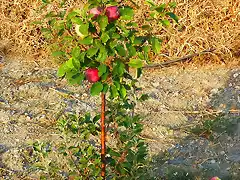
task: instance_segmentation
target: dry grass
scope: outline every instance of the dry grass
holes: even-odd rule
[[[155,33],[162,37],[166,44],[163,45],[162,52],[154,61],[165,61],[172,58],[181,57],[191,53],[200,51],[211,48],[216,48],[215,52],[210,54],[204,55],[200,58],[198,57],[194,59],[202,64],[203,61],[226,62],[239,62],[240,56],[240,0],[175,0],[178,4],[175,12],[180,18],[180,24],[169,28],[155,29]],[[46,47],[46,42],[42,41],[42,37],[39,28],[35,25],[31,25],[32,22],[41,18],[44,13],[37,13],[41,3],[41,0],[2,0],[0,6],[0,53],[26,56],[36,58],[40,57],[45,58],[50,54]],[[147,8],[143,5],[143,0],[134,0],[138,5],[141,4],[140,10],[138,12],[139,22],[143,22],[144,18],[141,9]],[[68,6],[74,6],[83,2],[79,0],[76,1],[72,0],[68,2]],[[163,0],[162,2],[168,2],[167,0]],[[55,8],[54,4],[51,8]]]
[[[48,8],[43,12],[41,10],[42,0],[1,0],[0,5],[0,54],[24,57],[32,58],[36,59],[37,58],[44,59],[48,57],[50,53],[47,47],[47,42],[45,42],[40,30],[41,29],[40,25],[34,25],[33,22],[41,20],[47,13],[53,10],[59,11],[57,0]],[[68,0],[67,6],[70,7],[72,6],[77,7],[77,5],[82,4],[83,0]]]
[[[195,52],[199,52],[208,49],[214,48],[217,50],[212,53],[195,58],[195,60],[201,63],[205,63],[209,61],[214,62],[222,63],[223,61],[228,62],[234,61],[238,62],[240,58],[240,1],[238,0],[176,0],[178,5],[175,12],[180,18],[180,25],[166,29],[165,27],[162,31],[155,30],[162,38],[167,43],[163,44],[162,53],[157,59],[161,61],[184,56]]]

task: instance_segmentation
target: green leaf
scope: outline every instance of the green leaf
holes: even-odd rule
[[[148,5],[155,7],[156,6],[154,2],[151,0],[147,0],[144,2]]]
[[[117,29],[115,24],[111,23],[107,25],[106,30],[107,31],[111,34],[115,32],[116,32]]]
[[[79,57],[79,60],[82,62],[84,62],[85,58],[86,52],[82,52]]]
[[[80,25],[84,23],[83,22],[79,17],[72,17],[71,19],[72,23]]]
[[[118,33],[114,33],[110,36],[114,39],[119,39],[121,37]]]
[[[125,66],[124,63],[123,63],[119,60],[115,62],[113,66],[113,76],[120,76],[120,77],[124,74],[125,70]]]
[[[87,150],[87,153],[90,157],[92,155],[93,151],[93,147],[91,146],[89,146]]]
[[[79,40],[78,42],[83,45],[89,45],[93,44],[93,38],[90,36],[87,37],[82,40]]]
[[[137,68],[136,72],[137,70],[137,79],[138,77],[139,79],[142,74],[142,68]]]
[[[79,46],[77,46],[73,48],[71,52],[71,54],[73,57],[74,58],[78,59],[79,55],[80,55],[81,51]]]
[[[61,56],[65,55],[65,52],[61,51],[56,51],[52,53],[52,56],[57,57],[57,56]]]
[[[175,19],[175,21],[177,24],[179,19],[174,13],[170,12],[165,13],[172,18],[174,21]]]
[[[165,12],[164,11],[166,7],[166,4],[164,3],[159,6],[154,9],[159,13]]]
[[[101,64],[98,68],[98,75],[101,77],[105,72],[106,74],[107,68],[107,66],[103,64]]]
[[[103,32],[101,36],[101,39],[103,43],[105,43],[110,39],[109,35],[105,32]]]
[[[132,167],[132,165],[128,162],[124,162],[121,164],[124,168],[125,169],[129,172],[131,171]]]
[[[122,134],[124,133],[120,134],[120,139],[122,142],[126,142],[130,140],[131,136],[130,138],[128,134]]]
[[[124,37],[128,37],[130,32],[131,31],[127,29],[125,25],[126,24],[121,23],[123,24],[119,24],[119,27],[122,31],[121,35]]]
[[[148,54],[150,50],[150,48],[147,44],[146,46],[143,46],[142,49],[145,54]]]
[[[118,44],[118,42],[116,41],[111,41],[109,45],[111,49],[114,49]]]
[[[111,85],[110,89],[110,93],[112,98],[116,98],[118,96],[118,92],[116,87],[113,85]]]
[[[161,43],[160,43],[158,38],[154,37],[152,39],[152,48],[154,53],[157,54],[160,52],[161,48]]]
[[[151,17],[156,19],[158,16],[158,12],[154,12],[150,13],[150,15]]]
[[[69,20],[67,20],[66,24],[65,22],[66,29],[70,30],[73,26],[73,23]]]
[[[102,81],[107,80],[107,78],[109,74],[107,71],[106,73],[105,73],[101,76],[101,80],[104,80]]]
[[[79,14],[75,11],[70,12],[67,16],[67,20],[69,20],[76,16],[77,15]]]
[[[78,74],[80,72],[74,69],[70,69],[70,70],[66,72],[66,78],[69,82],[70,84],[71,82],[71,81],[73,77],[74,76]]]
[[[176,8],[177,4],[176,2],[169,2],[168,4],[170,8]]]
[[[141,59],[130,59],[129,63],[127,64],[131,67],[136,68],[142,68],[143,67],[143,63]]]
[[[100,115],[96,115],[93,119],[93,123],[95,123],[100,119]]]
[[[119,89],[120,91],[120,88],[121,86],[119,81],[114,81],[114,84],[118,91]]]
[[[86,113],[85,116],[85,120],[84,118],[85,123],[89,123],[91,119],[91,114],[90,113]]]
[[[130,22],[125,25],[128,26],[129,26],[137,28],[139,27],[138,24],[139,23],[134,22]]]
[[[91,48],[87,50],[87,54],[89,58],[92,57],[98,52],[99,48],[94,47],[92,48]]]
[[[121,157],[121,154],[119,152],[112,150],[114,149],[109,149],[109,150],[108,154],[112,157],[113,156],[117,157]]]
[[[120,16],[122,20],[132,20],[134,16],[134,12],[132,8],[128,7],[122,7],[124,8],[120,8],[120,15],[122,16]]]
[[[160,23],[161,21],[162,25],[168,27],[170,24],[171,23],[167,20],[161,20]]]
[[[85,36],[89,35],[88,34],[89,23],[82,23],[80,24],[79,25],[79,32]]]
[[[105,83],[104,83],[103,87],[103,91],[101,92],[107,93],[108,89],[109,89],[109,85]]]
[[[66,71],[66,67],[65,63],[63,64],[58,68],[57,75],[59,77],[63,77],[65,75]]]
[[[49,4],[50,3],[49,0],[42,0],[43,3]]]
[[[102,90],[103,90],[103,86],[101,82],[97,82],[93,84],[90,90],[91,95],[94,96],[99,95]]]
[[[97,30],[94,24],[90,23],[89,24],[89,32],[93,34],[97,32]]]
[[[126,56],[126,52],[125,48],[121,45],[117,45],[116,48],[117,51],[120,56],[125,57]]]
[[[131,57],[136,55],[136,48],[130,44],[127,44],[126,46],[128,50],[128,56]]]
[[[144,53],[140,52],[138,52],[138,58],[142,60],[146,60],[145,59]]]
[[[142,45],[145,41],[145,37],[139,36],[141,37],[135,37],[134,42],[133,44],[136,45]]]
[[[107,52],[106,48],[103,46],[101,46],[100,49],[98,56],[96,59],[97,60],[101,62],[104,62],[106,59],[108,55]]]
[[[127,90],[126,89],[122,84],[121,87],[119,91],[120,92],[120,96],[123,98],[125,98],[127,94]]]
[[[77,58],[73,58],[72,62],[75,69],[80,69],[80,61],[79,60],[81,59]]]
[[[143,25],[141,28],[144,30],[150,30],[151,28],[151,26],[149,25]]]
[[[58,19],[54,18],[48,21],[48,23],[49,25],[53,27],[57,21],[57,20]]]
[[[67,61],[66,62],[66,66],[70,69],[74,69],[75,67],[74,68],[73,58],[71,58]]]
[[[105,31],[106,28],[108,24],[108,17],[104,15],[105,16],[98,16],[98,21],[101,31]]]
[[[144,53],[144,58],[145,60],[149,60],[149,56],[150,48],[147,44],[146,46],[143,46],[142,49]]]
[[[73,85],[74,84],[81,84],[85,77],[85,75],[83,74],[78,73],[73,76],[72,77],[69,81],[69,83]]]
[[[75,39],[71,36],[64,36],[63,39],[65,41],[73,41]]]
[[[120,3],[118,2],[116,2],[112,0],[108,1],[107,1],[109,5],[116,6]]]
[[[101,40],[97,39],[94,40],[94,45],[93,43],[94,47],[99,48],[99,47],[103,47],[103,43],[102,45]]]
[[[144,95],[140,95],[142,96],[138,99],[140,102],[145,101],[149,99],[149,96],[146,94],[142,94]]]

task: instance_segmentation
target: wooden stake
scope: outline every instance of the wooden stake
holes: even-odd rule
[[[106,156],[105,158],[106,152],[106,142],[105,121],[105,106],[106,100],[105,95],[103,92],[101,95],[101,103],[102,101],[101,108],[101,164],[102,162],[101,167],[101,175],[104,180],[105,180],[106,176]]]

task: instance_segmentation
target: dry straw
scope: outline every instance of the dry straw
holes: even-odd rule
[[[174,25],[168,28],[158,28],[154,29],[154,33],[159,35],[167,43],[163,45],[162,51],[160,55],[153,60],[155,61],[165,61],[169,59],[186,56],[186,55],[213,48],[217,48],[215,52],[196,58],[196,60],[202,62],[203,60],[213,62],[224,62],[239,61],[240,55],[240,0],[176,0],[177,6],[175,13],[180,17],[180,21],[179,25]],[[47,58],[50,53],[47,47],[47,42],[43,41],[40,30],[37,26],[31,23],[40,19],[48,12],[38,12],[42,0],[1,0],[0,9],[0,54],[11,54],[27,57],[38,58]],[[135,8],[138,9],[137,18],[138,23],[144,23],[145,16],[142,12],[146,7],[144,4],[144,0],[132,0],[141,8]],[[83,2],[80,0],[67,1],[67,7],[74,7],[79,6]],[[53,5],[47,10],[59,10],[54,2]],[[167,3],[170,1],[164,0],[162,1]]]

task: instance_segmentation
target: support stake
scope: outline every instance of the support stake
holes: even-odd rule
[[[104,180],[105,180],[106,176],[106,156],[105,158],[106,152],[106,142],[105,121],[105,108],[106,100],[105,95],[103,92],[101,95],[101,104],[102,102],[101,107],[101,164],[102,162],[101,167],[101,175]]]

